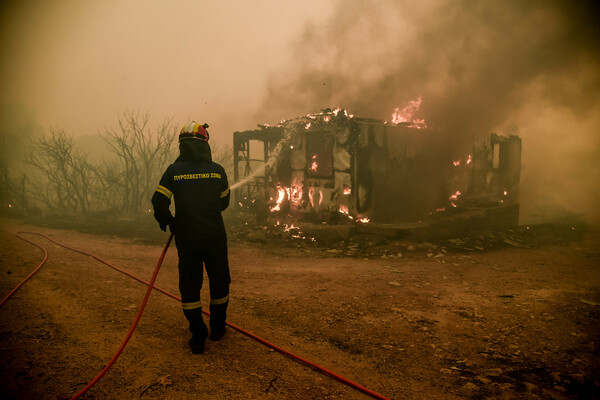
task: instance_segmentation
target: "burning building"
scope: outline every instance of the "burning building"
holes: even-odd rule
[[[239,187],[234,194],[237,205],[259,211],[292,214],[307,220],[324,221],[345,219],[364,222],[388,223],[417,221],[428,217],[455,214],[461,211],[479,210],[487,215],[501,215],[502,224],[514,225],[518,223],[518,200],[521,152],[521,139],[516,136],[505,137],[492,134],[488,138],[465,151],[459,148],[452,136],[440,129],[430,128],[421,120],[406,120],[397,109],[392,122],[356,117],[339,108],[280,122],[277,126],[260,125],[258,129],[234,133],[234,179]]]

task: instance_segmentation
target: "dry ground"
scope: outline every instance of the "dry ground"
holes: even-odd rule
[[[599,398],[600,241],[593,231],[577,242],[551,244],[533,249],[512,248],[486,252],[411,252],[395,258],[333,257],[336,253],[317,249],[301,254],[295,249],[231,241],[229,254],[232,276],[230,322],[392,399],[530,399]],[[0,309],[0,399],[67,399],[87,384],[114,354],[129,328],[146,287],[88,257],[60,247],[39,236],[23,235],[47,248],[50,256],[45,266]],[[89,399],[368,399],[363,394],[294,361],[231,329],[220,343],[207,342],[205,355],[192,355],[188,349],[186,324],[178,302],[155,291],[127,348],[108,374],[84,396]],[[144,244],[136,240],[24,225],[16,220],[2,219],[0,223],[0,299],[41,262],[43,252],[13,234],[21,229],[46,233],[60,242],[95,254],[149,281],[163,246]],[[177,295],[176,250],[170,248],[156,285]],[[203,291],[203,302],[208,305],[208,290]]]

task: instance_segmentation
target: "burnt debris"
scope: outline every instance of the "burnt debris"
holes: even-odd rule
[[[419,224],[418,228],[427,227],[427,235],[441,236],[453,235],[476,225],[478,229],[508,227],[518,225],[519,207],[518,202],[521,156],[521,139],[517,136],[506,137],[493,134],[467,149],[458,147],[452,133],[414,123],[392,123],[366,118],[355,117],[339,108],[280,122],[277,126],[260,125],[258,129],[234,133],[234,180],[238,183],[234,196],[236,207],[254,213],[261,224],[269,219],[334,224],[356,224],[358,232],[381,234],[396,237],[406,233],[406,224]]]

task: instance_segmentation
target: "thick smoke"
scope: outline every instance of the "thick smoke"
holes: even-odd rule
[[[491,132],[520,135],[523,139],[521,197],[523,222],[548,220],[557,209],[585,213],[588,218],[598,219],[598,212],[594,210],[600,194],[600,63],[598,13],[594,1],[569,2],[508,0],[498,1],[442,0],[438,1],[400,1],[357,0],[340,1],[326,24],[308,26],[292,50],[294,58],[290,68],[271,78],[267,97],[257,118],[267,123],[339,105],[357,116],[390,120],[393,109],[419,97],[423,99],[418,117],[454,136],[457,146],[464,147]]]

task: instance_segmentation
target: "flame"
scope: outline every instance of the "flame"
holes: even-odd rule
[[[298,207],[301,203],[303,193],[302,186],[300,185],[295,184],[289,188],[285,188],[285,190],[288,196],[289,202]]]
[[[311,187],[308,192],[309,202],[310,200],[311,207],[315,208],[315,202],[314,198],[316,193],[315,192],[316,189]],[[323,194],[322,190],[319,190],[319,200],[317,206],[319,206],[322,204],[323,200]]]
[[[280,211],[280,206],[283,201],[285,198],[286,192],[285,188],[281,187],[282,186],[277,186],[278,194],[278,198],[277,198],[275,206],[269,208],[271,212]]]
[[[347,206],[340,203],[339,212],[346,215],[349,215],[349,210]]]
[[[472,155],[469,154],[466,161],[466,165],[468,165],[472,163]],[[453,161],[453,165],[456,166],[460,166],[462,162],[460,159],[458,160]]]
[[[504,190],[503,194],[505,195],[503,196],[507,196],[508,193],[507,190]]]
[[[291,238],[304,240],[308,239],[312,241],[312,242],[316,242],[316,239],[312,237],[308,237],[303,234],[300,230],[298,226],[296,226],[293,224],[290,225],[286,224],[281,225],[280,221],[277,221],[276,226],[281,227],[283,232],[289,233]]]
[[[277,187],[278,196],[274,206],[270,207],[270,212],[280,211],[282,202],[287,198],[292,205],[296,206],[300,206],[302,201],[303,193],[303,189],[302,185],[298,185],[294,179],[294,183],[291,187],[287,187],[279,185]],[[272,197],[269,201],[273,201]]]
[[[351,193],[351,188],[349,186],[345,185],[344,184],[343,191],[343,195],[350,195]]]
[[[14,207],[12,205],[12,204],[9,203],[8,206],[10,208]]]
[[[370,221],[371,220],[367,217],[365,217],[358,219],[357,222],[365,223],[369,223]]]
[[[456,191],[455,193],[450,195],[449,200],[457,200],[459,195],[461,195],[461,192],[460,191]]]
[[[317,155],[313,155],[312,157],[313,161],[310,168],[311,171],[316,172],[318,167],[317,160],[316,162]]]
[[[288,232],[294,229],[298,229],[298,227],[292,224],[288,226],[287,224],[284,224],[284,232]]]
[[[411,123],[410,127],[421,129],[427,127],[424,119],[413,119],[413,115],[418,111],[422,102],[422,98],[418,96],[418,99],[409,101],[404,107],[400,108],[394,108],[392,115],[392,123],[396,124],[405,123]]]
[[[353,116],[352,114],[348,114],[347,110],[343,109],[339,107],[335,109],[331,112],[335,115],[333,116],[337,116],[340,112],[343,112],[344,116],[348,117],[349,118],[353,118]]]
[[[305,129],[308,130],[311,126],[311,122],[309,122],[305,125]]]
[[[348,118],[353,118],[354,116],[353,114],[349,114],[348,111],[340,107],[338,107],[332,110],[324,110],[319,113],[308,114],[304,117],[312,120],[316,120],[321,118],[325,122],[329,122],[333,116],[337,116],[341,113]]]

